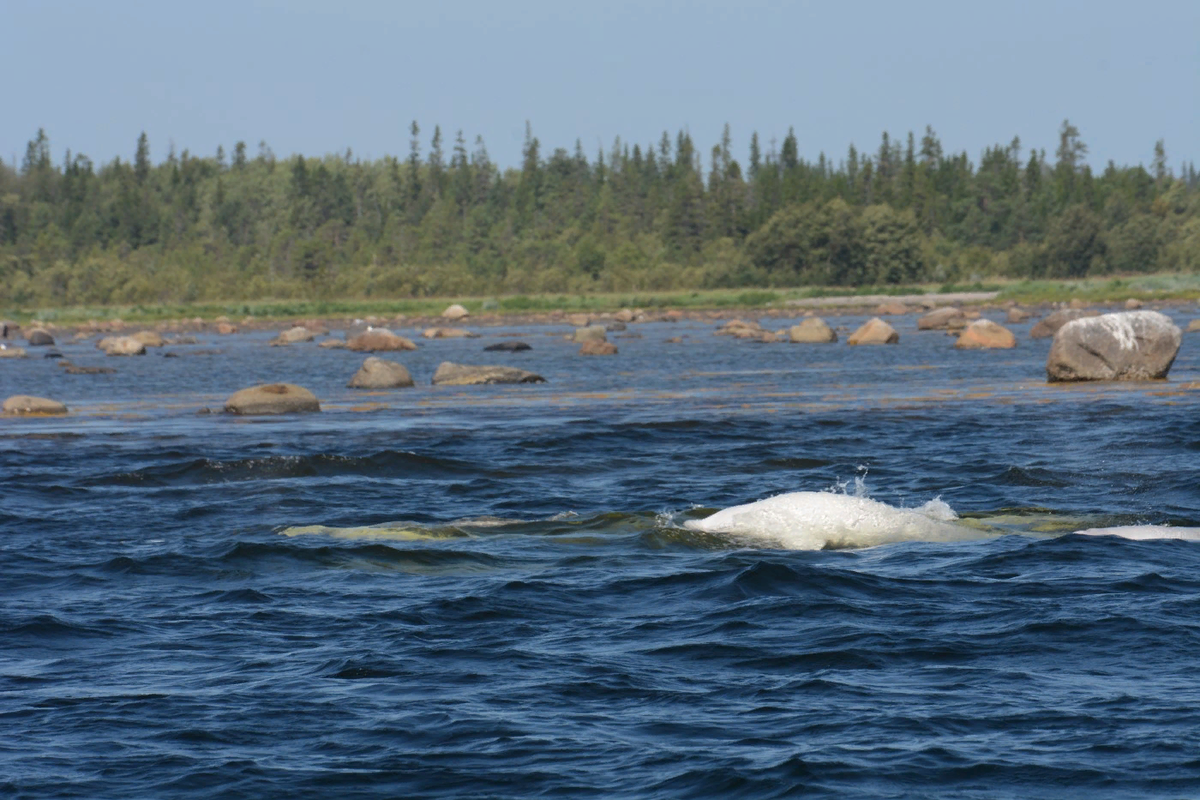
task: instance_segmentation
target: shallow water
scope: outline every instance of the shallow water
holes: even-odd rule
[[[894,347],[758,345],[712,336],[712,324],[631,324],[615,358],[579,357],[557,327],[482,329],[483,339],[422,341],[419,352],[397,354],[421,386],[388,393],[343,388],[363,356],[306,345],[268,349],[269,334],[206,338],[172,358],[103,359],[88,343],[61,348],[75,363],[117,366],[117,375],[67,376],[46,359],[0,363],[0,395],[29,393],[61,398],[73,411],[66,419],[0,420],[0,795],[15,797],[785,797],[1182,797],[1200,787],[1200,543],[1151,536],[1200,525],[1200,392],[1195,340],[1188,335],[1167,383],[1049,387],[1043,379],[1048,341],[1030,341],[1020,324],[1016,351],[963,352],[907,317],[894,320],[903,340]],[[794,522],[713,532],[688,528],[718,510],[794,492],[828,492],[882,504],[880,529],[940,498],[962,538],[908,534],[885,545],[812,532],[799,547]],[[196,415],[246,385],[279,379],[304,384],[321,397],[324,413],[285,419]],[[544,374],[546,385],[433,388],[428,381],[439,361],[513,364]],[[520,334],[531,352],[482,353],[501,334]],[[802,520],[813,496],[794,495]],[[863,318],[828,318],[851,328]]]

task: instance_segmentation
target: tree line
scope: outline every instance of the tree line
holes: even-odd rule
[[[734,157],[730,129],[704,154],[685,130],[644,145],[620,141],[590,156],[580,146],[546,152],[527,124],[521,165],[501,170],[478,136],[469,146],[461,131],[448,143],[437,126],[427,140],[413,121],[407,155],[363,160],[351,153],[278,159],[264,141],[252,155],[244,141],[208,157],[172,151],[155,164],[144,132],[131,158],[98,165],[81,153],[54,159],[46,132],[38,130],[19,165],[0,165],[0,304],[7,306],[156,303],[318,297],[363,298],[820,285],[839,286],[975,281],[988,277],[1064,277],[1168,271],[1200,271],[1200,178],[1192,162],[1172,171],[1160,140],[1152,164],[1091,169],[1079,130],[1064,120],[1054,158],[1039,150],[1024,152],[1018,139],[985,149],[976,164],[965,152],[947,153],[932,128],[900,140],[884,133],[874,153],[850,148],[841,159],[803,160],[795,133],[764,143],[753,133],[744,162]]]

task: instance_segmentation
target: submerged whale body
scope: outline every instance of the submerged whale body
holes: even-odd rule
[[[1076,531],[1077,534],[1095,536],[1114,536],[1134,540],[1159,540],[1164,539],[1194,541],[1200,541],[1200,528],[1192,527],[1173,527],[1161,525],[1136,525],[1101,528],[1093,528]]]
[[[770,540],[786,548],[808,550],[869,547],[882,544],[909,541],[957,541],[980,538],[988,534],[958,523],[954,511],[941,500],[933,500],[918,508],[900,508],[867,498],[826,492],[795,492],[721,510],[702,520],[690,520],[684,523],[687,528],[704,532],[719,533]]]

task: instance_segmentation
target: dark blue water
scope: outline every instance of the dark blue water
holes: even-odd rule
[[[0,419],[0,796],[16,798],[699,797],[1200,797],[1200,542],[1075,535],[1080,528],[1145,524],[1200,526],[1200,392],[1195,340],[1186,338],[1169,383],[1047,387],[1043,370],[1048,343],[1022,339],[1016,351],[963,353],[902,317],[898,347],[759,345],[711,336],[712,324],[632,324],[616,358],[578,357],[557,328],[486,329],[481,340],[433,341],[399,356],[421,385],[411,390],[360,393],[343,388],[362,356],[305,345],[268,349],[268,334],[209,338],[171,358],[101,359],[88,342],[62,348],[77,363],[117,366],[117,375],[66,376],[48,359],[0,362],[0,394],[51,395],[73,408],[66,419]],[[894,507],[915,507],[938,496],[987,537],[952,543],[911,541],[864,549],[790,551],[769,540],[688,531],[682,522],[786,491],[860,491]],[[323,400],[323,414],[275,419],[195,415],[243,386],[280,379],[305,384]],[[448,388],[427,385],[438,361],[515,364],[544,374],[547,384]],[[520,333],[535,349],[523,354],[482,353],[499,333]]]

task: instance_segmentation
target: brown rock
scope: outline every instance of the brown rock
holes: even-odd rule
[[[1046,368],[1049,381],[1118,380],[1144,380],[1165,378],[1178,352],[1183,334],[1165,315],[1154,311],[1129,311],[1073,320],[1063,325],[1056,333],[1048,355]]]
[[[534,373],[510,367],[500,366],[481,366],[457,364],[450,362],[442,362],[436,370],[432,380],[433,385],[467,385],[509,383],[529,383],[546,382],[543,377]]]
[[[5,345],[0,345],[0,358],[23,358],[27,357],[27,353],[25,349],[21,347]]]
[[[850,335],[847,341],[850,345],[895,344],[899,342],[899,334],[892,326],[877,317],[875,317],[865,323]]]
[[[1012,332],[1003,326],[988,319],[979,319],[967,326],[959,336],[955,347],[962,349],[1008,349],[1016,346],[1016,339]]]
[[[220,335],[228,335],[237,333],[238,329],[237,326],[227,321],[218,322],[216,326],[216,332]]]
[[[1031,312],[1017,307],[1011,307],[1007,310],[1006,317],[1006,321],[1011,324],[1018,324],[1024,322],[1032,316]]]
[[[763,332],[762,326],[756,321],[747,321],[739,319],[733,319],[726,322],[716,331],[714,335],[730,335],[739,338],[755,338],[761,335]]]
[[[283,346],[315,340],[316,334],[311,330],[303,326],[295,326],[280,333],[268,343],[272,346]]]
[[[452,304],[445,309],[440,316],[449,320],[458,320],[469,316],[469,311],[459,304]]]
[[[1125,301],[1124,308],[1127,310],[1135,310],[1143,308],[1143,302],[1135,298],[1130,298]]]
[[[879,305],[875,310],[876,315],[903,315],[909,312],[908,307],[902,303],[896,302],[886,302]]]
[[[347,349],[347,341],[340,339],[336,339],[330,338],[318,344],[318,347],[324,349]]]
[[[55,341],[52,335],[44,329],[37,328],[30,330],[26,337],[27,344],[31,346],[53,346]]]
[[[1069,303],[1069,308],[1074,310],[1078,310],[1083,309],[1087,307],[1087,303],[1081,299],[1077,298],[1073,298]]]
[[[1076,319],[1098,316],[1099,312],[1093,310],[1063,309],[1054,312],[1036,323],[1030,330],[1030,338],[1048,338],[1054,335],[1066,323]]]
[[[788,341],[795,343],[832,343],[837,342],[838,338],[836,333],[821,317],[811,317],[788,329]]]
[[[1189,323],[1186,329],[1186,332],[1200,332],[1200,319],[1192,319]]]
[[[571,314],[566,316],[566,322],[576,327],[582,327],[590,325],[591,319],[589,315],[576,313],[577,314]]]
[[[308,390],[297,385],[282,383],[255,386],[238,391],[227,400],[223,410],[227,413],[241,415],[271,415],[276,414],[318,412],[320,408],[317,398]]]
[[[407,368],[398,363],[389,361],[372,356],[365,359],[360,368],[346,385],[350,388],[377,389],[413,387],[414,382]]]
[[[633,322],[635,318],[635,312],[627,308],[625,308],[618,311],[613,314],[613,319],[618,322],[627,323]]]
[[[619,352],[617,346],[609,342],[605,341],[590,340],[583,343],[579,351],[579,355],[615,355]]]
[[[966,327],[967,321],[963,312],[956,307],[948,306],[933,310],[920,317],[917,321],[918,330],[945,330]]]
[[[403,351],[416,350],[417,346],[409,339],[399,336],[384,328],[369,328],[367,331],[351,338],[346,343],[347,349],[360,352],[387,351]]]
[[[15,395],[6,399],[0,408],[0,414],[11,416],[61,415],[68,413],[68,408],[62,403],[51,399],[22,395]]]

